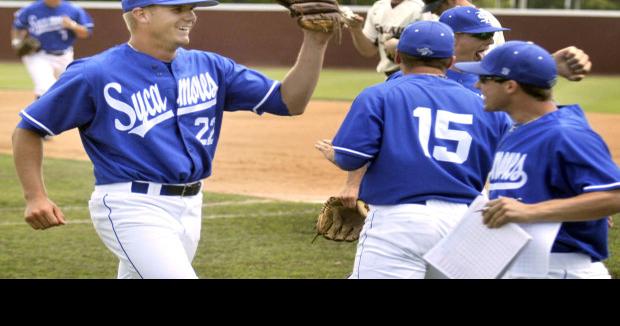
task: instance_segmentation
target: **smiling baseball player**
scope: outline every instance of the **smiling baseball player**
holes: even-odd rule
[[[620,169],[613,161],[606,145],[600,136],[591,129],[579,105],[557,106],[551,97],[557,74],[555,61],[547,51],[531,42],[511,41],[492,51],[480,62],[456,63],[457,68],[480,76],[478,85],[484,95],[485,110],[490,112],[505,111],[516,123],[498,145],[489,179],[491,200],[483,214],[485,224],[491,227],[498,227],[511,222],[518,223],[533,236],[532,240],[507,272],[507,277],[590,278],[611,278],[602,264],[594,264],[608,257],[607,241],[608,229],[606,216],[620,212]],[[523,255],[531,259],[546,259],[546,268],[534,267]],[[548,236],[556,241],[545,242],[539,230],[542,226],[550,229]]]
[[[41,48],[37,51],[23,56],[21,58],[34,84],[35,97],[39,97],[48,90],[65,70],[68,64],[74,60],[73,47],[76,38],[88,38],[92,33],[94,26],[91,18],[86,11],[74,4],[63,0],[40,0],[17,11],[13,22],[12,37],[12,46],[18,49],[27,35],[38,40]]]
[[[64,214],[48,197],[42,179],[42,135],[54,135],[77,127],[86,151],[93,163],[96,182],[89,204],[93,225],[103,242],[119,259],[118,278],[193,278],[197,276],[191,265],[200,237],[202,200],[201,180],[211,175],[213,161],[220,133],[224,111],[246,110],[259,114],[268,113],[285,116],[302,114],[316,85],[327,45],[333,33],[306,30],[297,61],[281,83],[215,53],[183,49],[189,42],[189,35],[197,20],[194,6],[214,6],[216,0],[122,0],[122,8],[131,36],[129,41],[92,57],[75,61],[47,93],[20,113],[22,119],[14,133],[13,144],[16,170],[23,187],[26,201],[26,221],[36,230],[65,224]]]

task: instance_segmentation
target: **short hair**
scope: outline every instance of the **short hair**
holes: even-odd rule
[[[130,11],[123,14],[123,18],[126,24],[126,26],[130,33],[135,30],[136,24],[136,22],[133,17],[131,11]]]
[[[522,90],[527,94],[532,97],[533,97],[540,101],[548,101],[552,99],[552,89],[550,88],[544,88],[523,83],[517,82]]]
[[[445,71],[450,67],[451,63],[451,58],[431,58],[417,57],[399,52],[400,57],[402,62],[407,68],[411,68],[423,66],[436,68]]]

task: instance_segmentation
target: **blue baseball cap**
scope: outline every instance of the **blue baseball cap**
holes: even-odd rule
[[[497,76],[516,81],[521,83],[543,88],[552,88],[556,81],[557,74],[556,63],[551,54],[541,47],[531,42],[519,41],[510,41],[492,50],[479,62],[466,62],[456,63],[455,67],[461,71],[479,75],[486,75]]]
[[[470,34],[503,31],[511,30],[509,28],[495,27],[491,25],[494,18],[489,12],[480,10],[474,7],[464,6],[458,6],[445,11],[440,17],[439,21],[449,25],[455,33],[466,33]]]
[[[198,6],[214,6],[220,3],[214,0],[151,0],[122,0],[122,6],[123,12],[128,12],[135,8],[140,7],[142,8],[151,5],[160,5],[164,6],[175,5],[179,5],[192,4]]]
[[[454,50],[454,34],[451,28],[447,25],[443,23],[434,21],[418,21],[407,26],[401,34],[397,48],[399,52],[417,57],[436,58],[447,58],[452,57]]]

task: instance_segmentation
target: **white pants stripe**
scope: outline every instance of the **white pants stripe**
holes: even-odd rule
[[[89,202],[89,207],[94,228],[108,249],[119,259],[118,278],[198,278],[191,264],[194,257],[200,237],[202,200],[202,191],[198,195],[185,197],[175,196],[158,196],[119,191],[104,191],[105,187],[97,187],[93,193]]]
[[[452,230],[459,221],[467,209],[467,205],[434,200],[430,200],[424,205],[411,204],[388,206],[371,206],[368,218],[360,234],[353,271],[350,278],[370,278],[374,279],[393,278],[424,278],[427,271],[427,265],[422,256]]]

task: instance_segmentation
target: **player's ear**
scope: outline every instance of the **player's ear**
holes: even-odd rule
[[[505,90],[508,94],[513,94],[519,90],[520,90],[520,87],[518,83],[514,80],[509,80],[503,83],[502,83]]]
[[[450,62],[448,66],[448,69],[452,68],[453,66],[456,62],[456,56],[453,55],[451,58]]]
[[[394,61],[395,63],[400,65],[400,64],[402,61],[401,57],[398,51],[399,50],[395,50],[395,54]]]
[[[131,13],[134,19],[139,23],[146,23],[149,21],[150,17],[148,11],[143,8],[139,7],[135,7],[137,8],[132,9]]]

